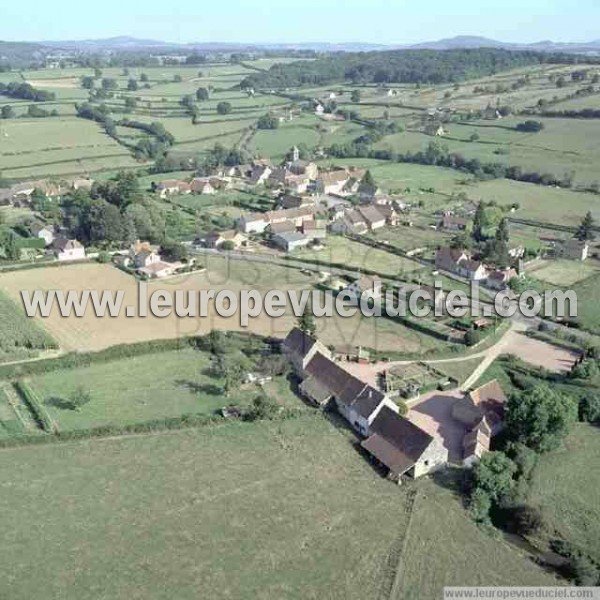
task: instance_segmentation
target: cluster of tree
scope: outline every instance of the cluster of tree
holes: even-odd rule
[[[250,160],[251,156],[247,151],[236,147],[228,148],[216,143],[214,147],[206,152],[202,161],[197,168],[198,174],[202,176],[212,174],[217,167],[225,166],[234,166],[246,163]]]
[[[461,49],[444,51],[426,50],[401,50],[382,52],[352,53],[338,53],[325,56],[312,61],[299,61],[283,65],[275,64],[266,72],[252,74],[241,82],[242,87],[251,87],[259,89],[298,87],[304,85],[323,85],[346,80],[356,83],[416,83],[437,84],[487,76],[506,70],[537,64],[572,61],[572,57],[536,52],[511,52],[499,49],[484,48],[480,49]]]
[[[58,116],[58,109],[46,110],[36,105],[28,105],[27,116],[33,118],[42,118],[54,116]]]
[[[54,93],[34,88],[31,84],[24,82],[11,82],[7,84],[0,82],[0,95],[3,95],[19,99],[29,100],[39,102],[53,101],[56,97]]]
[[[461,153],[450,153],[448,147],[432,140],[425,151],[398,153],[388,149],[380,150],[373,150],[369,144],[352,142],[344,144],[334,144],[328,148],[328,154],[338,158],[371,158],[406,163],[443,166],[469,173],[482,180],[504,178],[547,186],[555,186],[570,188],[573,182],[573,175],[568,173],[561,177],[548,173],[526,172],[519,166],[508,166],[501,163],[483,163],[477,158],[467,159]]]
[[[578,110],[566,110],[544,111],[539,113],[541,116],[548,117],[567,118],[582,119],[600,119],[600,109],[588,108]]]
[[[374,144],[381,140],[386,135],[397,133],[402,129],[395,120],[380,120],[374,121],[368,120],[361,123],[367,126],[367,132],[358,137],[354,141],[354,143],[359,145],[364,144]]]
[[[544,129],[544,125],[542,122],[534,120],[527,120],[517,124],[515,129],[520,132],[534,133],[538,133]]]
[[[226,101],[222,101],[217,104],[217,105],[216,109],[218,114],[223,115],[230,114],[233,109],[232,104]]]
[[[279,128],[279,119],[275,116],[271,114],[265,114],[258,119],[257,124],[257,129],[271,130]]]

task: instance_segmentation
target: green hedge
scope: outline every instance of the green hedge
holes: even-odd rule
[[[17,391],[25,403],[27,404],[39,425],[46,433],[58,433],[58,426],[50,416],[42,404],[37,395],[26,381],[16,381],[15,386]]]

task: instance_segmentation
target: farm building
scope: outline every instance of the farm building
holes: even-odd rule
[[[371,435],[360,445],[381,464],[388,469],[388,479],[399,482],[402,476],[406,475],[416,478],[444,467],[448,460],[448,451],[439,440],[430,435],[417,426],[398,414],[385,405],[371,424]]]
[[[293,328],[283,342],[281,347],[283,353],[291,363],[294,371],[299,377],[306,377],[306,366],[317,352],[321,353],[323,356],[330,357],[330,352],[321,342],[298,328]]]
[[[287,252],[291,252],[296,249],[304,247],[310,243],[310,238],[299,232],[293,231],[289,232],[285,232],[274,235],[272,238],[274,244]]]

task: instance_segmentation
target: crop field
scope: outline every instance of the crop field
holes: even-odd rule
[[[600,275],[595,275],[584,280],[574,285],[572,289],[576,292],[578,301],[578,320],[583,328],[597,334],[600,333],[600,306],[597,300],[600,296]]]
[[[0,384],[0,440],[23,432],[23,426],[17,414],[11,405],[6,387]]]
[[[8,296],[0,291],[0,362],[36,356],[42,350],[56,347],[56,343],[50,335],[45,331],[41,325],[26,317],[20,306],[16,305]]]
[[[542,456],[534,473],[529,501],[535,506],[539,506],[550,528],[556,529],[560,536],[571,541],[593,556],[596,560],[600,560],[600,483],[597,470],[588,467],[600,460],[600,442],[597,428],[579,423],[565,441],[563,447],[549,454]]]
[[[180,349],[113,361],[79,368],[63,369],[31,377],[28,382],[61,430],[84,429],[97,426],[112,424],[120,425],[190,414],[211,414],[228,402],[247,404],[259,393],[259,388],[249,384],[236,391],[230,398],[225,398],[222,392],[223,380],[211,373],[210,354],[191,348]],[[282,405],[299,406],[299,400],[292,394],[289,383],[282,378],[276,378],[262,388],[267,395]],[[81,386],[91,394],[91,401],[78,410],[72,410],[66,404],[70,396]]]
[[[384,595],[393,583],[397,565],[390,558],[408,534],[398,567],[401,598],[437,599],[443,584],[501,584],[507,572],[517,585],[551,585],[554,580],[514,550],[490,537],[473,525],[455,497],[431,483],[419,484],[412,522],[408,526],[409,492],[385,481],[351,446],[347,437],[317,413],[282,422],[239,424],[154,436],[143,436],[3,450],[0,454],[0,476],[12,493],[0,498],[0,523],[5,534],[0,559],[12,575],[2,586],[12,600],[31,598],[43,580],[46,595],[71,600],[99,590],[110,598],[163,598],[176,589],[179,599],[196,598],[208,588],[214,600],[237,597],[359,599]],[[44,537],[27,524],[32,520],[44,523]]]
[[[123,315],[111,320],[109,327],[102,318],[95,318],[90,308],[83,317],[62,318],[55,307],[48,319],[37,319],[50,333],[64,350],[94,351],[117,344],[204,334],[212,329],[241,330],[283,338],[295,324],[295,318],[290,309],[282,318],[271,318],[264,314],[250,320],[248,328],[241,328],[238,314],[228,318],[218,316],[212,303],[206,318],[178,318],[174,313],[164,319],[153,316],[131,319]],[[263,293],[271,289],[292,290],[311,289],[318,281],[316,275],[306,275],[295,269],[242,261],[228,261],[224,258],[208,256],[203,259],[208,270],[202,273],[190,274],[163,281],[149,283],[148,293],[161,289],[196,292],[200,289],[227,290],[257,289]],[[138,306],[137,283],[132,277],[109,265],[85,264],[58,268],[36,269],[34,281],[28,271],[5,273],[0,281],[1,288],[16,301],[20,301],[20,290],[49,289],[75,290],[96,289],[124,292],[123,306]],[[424,352],[440,344],[432,337],[409,330],[400,324],[386,319],[373,319],[358,316],[351,318],[318,319],[318,335],[327,344],[344,345],[354,343],[381,350],[401,350],[409,352]]]

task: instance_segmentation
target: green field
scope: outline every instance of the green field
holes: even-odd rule
[[[79,368],[59,370],[31,377],[29,383],[58,425],[61,430],[83,429],[110,424],[120,425],[191,414],[211,414],[229,402],[249,403],[261,390],[253,385],[244,386],[229,399],[223,396],[222,388],[223,380],[210,372],[210,355],[190,348],[180,350],[157,353]],[[267,395],[283,405],[300,405],[290,389],[289,383],[283,379],[277,378],[263,387]],[[65,402],[79,386],[91,393],[91,401],[79,410],[63,408]]]
[[[4,450],[0,451],[0,478],[11,491],[0,499],[3,540],[0,559],[10,574],[1,587],[10,600],[34,598],[43,585],[45,598],[78,599],[82,597],[196,599],[210,591],[210,598],[301,598],[355,599],[387,597],[399,567],[399,597],[435,600],[444,584],[503,583],[509,574],[513,584],[553,584],[553,579],[516,552],[473,526],[455,497],[427,482],[420,483],[409,533],[405,539],[410,507],[408,489],[387,483],[352,447],[348,439],[319,413],[281,422],[228,425],[173,433]],[[42,537],[33,523],[45,524]]]
[[[550,529],[556,529],[559,536],[574,543],[597,560],[600,560],[600,480],[598,476],[598,469],[589,468],[600,460],[600,440],[598,429],[590,425],[578,424],[565,441],[562,448],[542,457],[534,474],[529,500],[532,504],[541,508]]]
[[[411,273],[423,268],[420,264],[408,259],[353,241],[341,236],[329,236],[326,241],[326,247],[322,250],[302,250],[294,253],[294,257],[310,260],[317,260],[323,263],[324,269],[329,265],[346,267],[350,269],[374,271],[383,276],[392,278]]]

